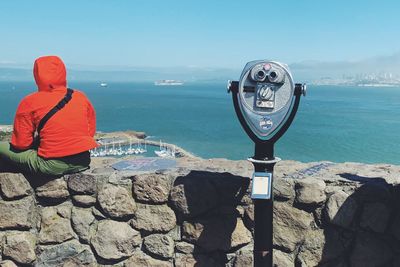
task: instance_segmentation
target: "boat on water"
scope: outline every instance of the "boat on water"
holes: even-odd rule
[[[143,154],[147,152],[147,144],[145,139],[144,142],[144,147],[142,147],[142,145],[138,140],[136,147],[133,146],[132,140],[130,140],[129,145],[122,145],[120,140],[119,142],[106,143],[99,148],[96,148],[90,151],[91,157],[104,157],[108,156],[117,157],[133,155]]]
[[[155,150],[154,153],[158,156],[164,158],[175,158],[176,156],[176,150],[174,145],[172,149],[170,147],[170,149],[165,145],[162,144],[161,139],[160,142],[160,148],[159,150]]]
[[[184,84],[184,82],[179,80],[158,80],[154,82],[154,85],[159,86],[179,86]]]
[[[103,82],[99,84],[101,85],[99,86],[103,87],[107,87],[108,85],[108,84]]]

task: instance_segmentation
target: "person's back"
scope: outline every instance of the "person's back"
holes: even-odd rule
[[[89,164],[90,160],[89,150],[95,148],[97,145],[93,137],[95,133],[96,122],[95,121],[95,112],[90,102],[82,92],[74,90],[70,101],[62,108],[58,110],[46,123],[40,133],[40,142],[36,153],[41,165],[46,164],[45,168],[28,166],[28,172],[48,172],[48,174],[61,174],[71,172],[80,171],[77,169],[60,170],[67,166],[57,166],[50,164],[52,160],[64,161],[74,159],[74,161],[80,159],[85,162],[78,163],[81,167]],[[34,134],[40,122],[47,113],[63,99],[67,92],[66,71],[64,64],[58,57],[52,56],[48,56],[37,59],[34,66],[34,75],[36,83],[38,87],[38,91],[24,98],[21,102],[16,113],[10,151],[3,152],[4,143],[0,149],[0,167],[7,162],[12,165],[15,165],[12,159],[10,162],[10,157],[26,156],[26,152],[33,150],[34,142]],[[24,166],[18,165],[17,169],[22,167],[25,172]],[[52,168],[60,169],[53,172]]]

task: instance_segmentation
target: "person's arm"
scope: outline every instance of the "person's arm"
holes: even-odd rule
[[[33,136],[35,129],[32,113],[29,105],[26,101],[22,100],[17,109],[14,121],[13,132],[11,140],[11,144],[15,149],[20,150],[26,150],[32,147],[33,140]]]
[[[89,132],[90,136],[94,137],[94,136],[96,132],[96,115],[95,110],[93,106],[89,100],[87,100],[88,104],[88,114]]]

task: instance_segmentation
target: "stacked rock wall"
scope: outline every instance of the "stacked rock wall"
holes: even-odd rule
[[[191,167],[187,166],[173,170],[138,174],[114,171],[104,168],[54,179],[39,177],[25,177],[19,174],[0,173],[0,266],[211,266],[252,266],[254,211],[248,190],[250,166],[246,162],[214,161],[199,161]],[[400,266],[400,188],[396,186],[400,173],[398,167],[385,165],[331,164],[283,162],[278,165],[274,185],[275,202],[274,213],[274,266],[344,266]]]

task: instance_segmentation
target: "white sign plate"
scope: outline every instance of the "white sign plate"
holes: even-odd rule
[[[254,199],[271,199],[272,178],[272,173],[262,172],[256,172],[253,174],[252,181],[252,191],[251,198]]]

